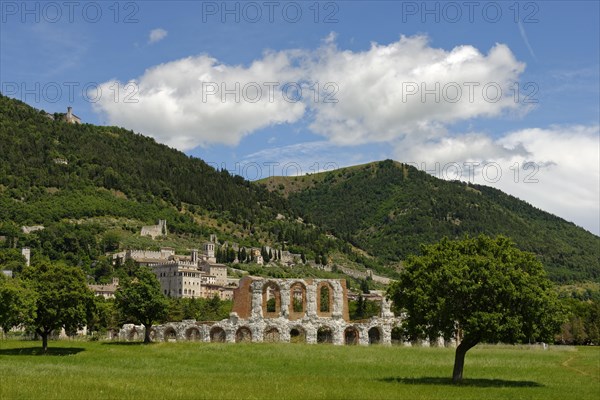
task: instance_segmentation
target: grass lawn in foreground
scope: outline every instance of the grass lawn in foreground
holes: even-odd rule
[[[117,399],[124,398],[153,399],[461,399],[598,399],[600,394],[600,348],[586,347],[551,347],[547,350],[535,347],[489,346],[480,345],[466,353],[465,382],[458,387],[449,383],[455,349],[408,347],[308,345],[302,344],[254,344],[160,343],[148,345],[132,343],[70,341],[50,341],[48,355],[40,355],[40,342],[0,340],[0,399]]]

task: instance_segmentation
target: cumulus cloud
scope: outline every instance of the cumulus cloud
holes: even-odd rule
[[[525,129],[507,133],[496,140],[482,133],[470,133],[444,137],[436,140],[406,141],[397,142],[395,158],[409,163],[432,174],[445,179],[457,179],[495,187],[528,202],[537,207],[570,220],[596,234],[600,233],[600,156],[599,152],[600,130],[598,126],[553,126],[545,129],[539,128]]]
[[[183,150],[214,144],[238,145],[241,138],[267,126],[294,123],[303,118],[307,119],[311,130],[336,144],[347,145],[390,141],[412,136],[439,137],[450,123],[477,117],[490,117],[513,111],[520,112],[523,106],[514,102],[510,87],[524,69],[505,45],[497,44],[484,54],[472,46],[466,45],[447,50],[431,47],[425,36],[401,37],[398,41],[385,45],[373,43],[368,50],[355,52],[337,48],[333,32],[325,38],[321,47],[315,50],[292,49],[266,53],[249,65],[231,65],[222,63],[206,54],[169,62],[149,69],[130,83],[136,85],[135,103],[103,97],[96,105],[96,110],[105,114],[110,123],[126,126],[150,135],[162,142]],[[107,89],[118,83],[125,90],[124,83],[110,81],[102,85]]]
[[[372,142],[385,142],[408,135],[437,136],[447,124],[476,117],[491,117],[520,107],[513,100],[510,88],[524,69],[524,64],[517,61],[507,46],[496,44],[485,56],[472,46],[459,46],[449,51],[430,47],[425,36],[403,37],[397,42],[386,45],[373,44],[369,50],[362,52],[341,51],[332,44],[318,50],[307,67],[309,75],[318,77],[320,82],[335,82],[339,86],[338,103],[322,103],[315,106],[315,119],[311,126],[313,130],[340,144],[352,144]]]
[[[163,39],[168,35],[168,31],[165,31],[167,30],[160,28],[159,28],[151,30],[149,36],[148,43],[151,44],[155,43],[162,40]]]
[[[306,111],[303,102],[283,101],[275,92],[275,88],[269,83],[295,80],[296,72],[291,65],[291,60],[286,53],[266,53],[263,58],[247,66],[226,65],[207,55],[191,57],[159,65],[147,70],[138,80],[129,82],[130,95],[128,100],[126,85],[115,81],[106,82],[100,86],[102,93],[111,93],[110,86],[118,83],[122,88],[118,101],[103,96],[95,105],[97,110],[106,113],[110,123],[129,127],[152,136],[159,141],[181,150],[218,143],[235,146],[243,137],[255,131],[272,125],[297,122]]]

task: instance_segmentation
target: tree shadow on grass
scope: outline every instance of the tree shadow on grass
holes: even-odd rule
[[[435,377],[405,378],[407,377],[387,377],[378,379],[381,382],[406,384],[413,385],[428,385],[451,386],[459,386],[480,387],[484,388],[493,387],[543,387],[544,385],[531,381],[516,381],[496,379],[487,379],[483,378],[465,379],[460,383],[457,384],[453,383],[451,378]]]
[[[75,355],[85,350],[84,348],[68,347],[48,347],[47,351],[44,355],[41,345],[40,347],[15,348],[9,349],[0,349],[0,356],[36,356],[40,355],[53,356],[64,356]]]

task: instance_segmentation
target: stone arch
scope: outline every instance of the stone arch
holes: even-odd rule
[[[333,310],[333,304],[334,290],[332,286],[329,282],[320,282],[317,286],[317,315],[323,317],[331,317]]]
[[[131,329],[128,335],[128,340],[131,341],[135,341],[140,339],[140,333],[135,327]]]
[[[344,331],[344,343],[347,345],[357,345],[359,342],[359,333],[356,327],[352,326],[348,326]]]
[[[281,290],[278,284],[272,281],[269,281],[263,285],[262,294],[262,304],[263,314],[264,318],[275,318],[280,316],[281,312]]]
[[[375,344],[379,344],[381,343],[382,333],[381,329],[378,327],[371,327],[368,332],[369,344],[371,345]]]
[[[290,331],[290,343],[305,343],[306,341],[306,333],[305,329],[300,326],[294,326]]]
[[[251,342],[252,340],[252,333],[251,331],[248,327],[244,326],[239,328],[238,328],[235,335],[235,339],[236,343],[245,342]]]
[[[177,340],[177,333],[175,329],[173,327],[169,326],[164,330],[163,337],[164,341],[173,342]]]
[[[317,333],[317,343],[333,343],[333,329],[328,326],[322,326],[318,328]]]
[[[291,285],[289,290],[290,294],[289,311],[289,320],[296,320],[304,317],[306,311],[307,299],[306,292],[307,294],[306,286],[302,282],[298,281]]]
[[[187,340],[194,341],[199,341],[201,338],[200,330],[196,327],[192,327],[188,329],[187,330],[185,334]]]
[[[226,342],[226,333],[223,328],[217,326],[212,328],[209,333],[210,339],[211,342],[215,342],[222,343]]]
[[[272,343],[281,341],[280,340],[280,334],[279,330],[275,327],[270,327],[265,330],[264,335],[264,341],[267,342],[272,342]]]

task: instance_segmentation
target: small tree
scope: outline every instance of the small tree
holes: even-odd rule
[[[166,297],[160,292],[160,284],[153,272],[147,267],[139,267],[134,273],[133,278],[125,279],[115,294],[115,304],[125,318],[130,318],[144,325],[145,329],[144,343],[150,343],[150,332],[153,324],[166,316],[168,308],[168,303]]]
[[[42,264],[25,268],[22,275],[23,281],[35,294],[35,313],[33,318],[26,324],[42,338],[43,353],[47,353],[48,337],[53,331],[63,328],[67,331],[72,332],[83,327],[86,323],[88,312],[94,296],[87,286],[85,278],[81,269],[60,264]]]
[[[561,324],[558,302],[540,262],[532,254],[519,251],[510,240],[504,237],[491,238],[483,235],[476,238],[467,238],[461,241],[443,240],[437,244],[422,247],[422,255],[409,257],[399,281],[391,286],[388,293],[393,299],[397,312],[406,311],[405,328],[412,338],[436,338],[442,336],[447,340],[457,336],[460,342],[456,349],[452,378],[454,383],[462,381],[465,353],[480,342],[503,342],[508,343],[542,341],[550,340]]]

